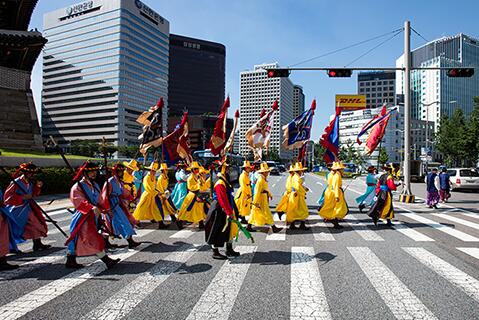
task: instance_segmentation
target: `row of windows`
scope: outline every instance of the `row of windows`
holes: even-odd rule
[[[118,20],[117,24],[96,30],[83,33],[79,33],[77,32],[73,35],[67,37],[63,36],[60,38],[52,40],[51,38],[48,38],[48,47],[53,49],[65,45],[69,45],[85,41],[86,40],[104,37],[104,36],[114,34],[120,34],[120,23],[119,18],[115,19]]]
[[[370,92],[381,91],[381,87],[373,87],[371,88],[361,88],[360,87],[359,92]],[[385,91],[394,91],[394,87],[392,86],[390,87],[382,87],[382,90]]]
[[[80,120],[76,119],[57,120],[45,119],[42,124],[42,127],[50,127],[55,124],[61,124],[76,123]],[[82,119],[82,121],[88,120],[91,121],[103,121],[112,120],[116,120],[119,118],[116,116],[105,116],[101,117],[94,117],[86,119]]]
[[[89,89],[81,90],[77,90],[73,92],[68,92],[53,94],[47,94],[43,95],[43,99],[49,99],[58,97],[62,97],[75,95],[89,93],[97,92],[101,92],[107,90],[117,90],[119,89],[119,85],[112,85],[114,86],[104,87],[98,87]]]
[[[118,95],[118,93],[110,93],[112,94],[107,94],[92,96],[90,96],[78,98],[65,99],[61,101],[61,103],[73,102],[90,100],[97,99],[108,98],[113,97],[117,97]],[[59,102],[57,101],[53,102],[43,102],[43,105],[47,105],[58,104]]]
[[[50,81],[44,81],[43,84],[45,86],[57,84],[83,80],[97,80],[101,81],[102,80],[98,78],[114,76],[118,78],[119,71],[117,70],[112,70],[114,71],[110,71],[98,73],[77,77],[68,78],[60,80]]]
[[[115,78],[104,79],[95,81],[91,81],[82,83],[74,84],[70,85],[60,86],[52,88],[43,89],[43,92],[48,92],[64,90],[69,89],[82,87],[86,86],[101,85],[111,84],[112,85],[120,83],[118,77],[113,77]]]
[[[359,85],[360,87],[367,86],[385,85],[392,85],[394,84],[394,80],[385,80],[383,81],[378,81],[364,82],[360,82]]]
[[[119,60],[118,54],[114,56],[109,56],[102,58],[89,60],[87,61],[78,62],[74,64],[70,64],[63,66],[48,69],[44,69],[43,73],[47,73],[70,68],[79,68],[83,66],[86,66],[109,63],[114,62],[118,62]]]
[[[150,53],[147,53],[153,56],[157,55],[161,57],[155,57],[155,59],[158,59],[166,64],[168,64],[168,51],[166,50],[158,50],[158,47],[154,47],[141,40],[127,35],[126,37],[125,35],[125,40],[122,39],[122,43],[126,43],[127,44],[132,48],[136,50],[141,53],[145,52],[145,48],[149,50],[155,54]],[[126,40],[128,39],[132,40],[130,41]],[[136,45],[135,43],[139,44],[140,45]]]
[[[79,42],[74,42],[69,45],[62,45],[54,46],[46,45],[48,50],[52,54],[54,54],[55,50],[67,48],[72,49],[87,47],[90,45],[100,43],[107,43],[111,41],[118,40],[120,39],[120,34],[118,33],[112,33],[114,34],[110,34],[102,35],[97,37],[89,38],[86,40]]]
[[[128,21],[128,19],[124,19],[126,20],[133,26],[138,29],[142,31],[140,32],[139,32],[129,26],[125,24],[122,24],[121,28],[127,29],[128,31],[142,39],[147,39],[145,35],[150,37],[154,39],[158,44],[155,43],[149,39],[148,40],[156,45],[157,45],[158,49],[167,52],[168,50],[169,43],[163,40],[156,36],[152,33],[135,23],[131,21]]]
[[[74,74],[79,75],[90,72],[99,71],[112,68],[118,68],[120,67],[120,63],[111,63],[109,64],[105,64],[105,65],[86,68],[79,70],[75,70],[67,72],[58,73],[50,75],[44,75],[43,78],[44,79],[58,78],[58,77],[70,75]]]
[[[120,9],[116,9],[111,11],[92,16],[90,16],[83,18],[79,18],[74,21],[57,26],[45,29],[44,33],[47,38],[50,36],[60,35],[66,33],[70,31],[78,30],[79,28],[86,27],[92,25],[96,25],[105,21],[111,20],[111,18],[120,18]]]
[[[391,92],[387,93],[387,92],[382,93],[380,92],[376,93],[372,93],[372,94],[367,93],[366,96],[366,98],[373,97],[389,97],[387,96],[391,97],[394,97],[394,94]]]
[[[61,59],[60,55],[44,57],[45,63],[42,63],[44,67],[61,63],[74,63],[77,61],[81,61],[94,59],[99,58],[106,56],[116,55],[120,54],[120,47],[118,46],[117,48],[109,49],[102,50],[94,52],[90,52],[82,54],[78,54],[72,55],[66,54],[63,56],[67,56],[65,60]],[[56,60],[51,60],[53,58]]]
[[[120,11],[123,13],[125,13],[131,18],[142,25],[148,29],[150,29],[153,27],[148,23],[147,23],[143,20],[132,13],[129,10],[123,9]],[[169,37],[162,32],[158,30],[155,30],[159,36],[163,39],[167,41],[169,41]]]
[[[120,39],[113,41],[104,43],[100,43],[95,45],[79,49],[77,48],[72,49],[69,47],[64,47],[63,50],[59,50],[56,52],[51,52],[48,48],[45,48],[44,57],[45,60],[48,60],[56,58],[61,59],[80,56],[84,54],[89,54],[93,52],[93,51],[98,52],[103,50],[107,50],[117,48],[120,46]]]

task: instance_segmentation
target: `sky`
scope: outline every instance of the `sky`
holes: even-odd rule
[[[240,0],[234,1],[214,0],[141,0],[170,22],[170,33],[223,43],[226,47],[226,93],[231,99],[231,116],[239,105],[239,72],[252,69],[255,64],[276,62],[285,67],[403,27],[404,21],[409,20],[413,28],[429,41],[442,37],[464,33],[479,39],[479,21],[476,16],[479,11],[479,0],[462,0],[455,5],[450,1],[438,0],[368,1],[344,0],[340,1],[318,0]],[[317,99],[317,107],[313,122],[312,139],[319,139],[333,112],[336,94],[356,94],[357,72],[350,78],[328,78],[325,71],[297,71],[290,75],[291,81],[303,87],[306,98],[306,109],[310,106],[312,99]],[[395,67],[395,61],[404,51],[404,37],[402,33],[353,63],[350,67]],[[332,55],[302,64],[297,67],[343,67],[385,40],[390,36],[385,37]],[[68,0],[40,0],[33,13],[30,28],[43,29],[43,14],[79,2]],[[41,91],[41,56],[35,65],[32,76],[32,84],[36,105],[40,109]],[[424,45],[426,41],[413,33],[411,43],[412,48]]]

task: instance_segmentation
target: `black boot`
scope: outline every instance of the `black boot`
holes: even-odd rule
[[[0,257],[0,271],[4,271],[13,270],[19,268],[19,266],[17,265],[12,265],[7,262],[6,257]]]
[[[178,229],[178,230],[182,230],[184,228],[183,225],[182,221],[180,220],[176,220],[176,222],[175,222]]]
[[[338,219],[333,219],[332,222],[334,226],[332,227],[335,229],[342,229],[343,227],[339,225],[339,223]]]
[[[167,228],[167,224],[166,226],[163,221],[159,221],[158,224],[158,229],[165,229]]]
[[[12,254],[19,254],[23,253],[21,250],[17,249],[11,249],[8,251]]]
[[[111,259],[109,256],[105,255],[101,260],[105,263],[108,269],[110,269],[114,267],[119,261],[120,263],[120,259]]]
[[[46,250],[52,247],[50,246],[52,245],[46,245],[41,242],[41,239],[33,239],[33,251],[39,251]]]
[[[127,238],[128,246],[131,250],[132,249],[137,247],[142,243],[134,241],[132,237],[129,237],[130,238]]]
[[[300,229],[306,231],[310,230],[310,228],[305,225],[305,221],[301,221],[299,228]]]
[[[386,225],[390,227],[394,226],[393,225],[392,221],[390,220],[392,219],[387,219],[387,221]]]
[[[204,221],[203,220],[199,222],[199,226],[198,226],[200,230],[203,230],[205,228],[204,223]]]
[[[257,231],[253,229],[251,224],[247,224],[246,230],[250,232],[255,232]]]
[[[289,228],[290,230],[294,230],[298,229],[295,224],[296,221],[292,221],[290,224]]]
[[[66,268],[71,269],[79,269],[85,267],[81,264],[78,264],[76,260],[76,255],[67,255],[67,260],[65,266]]]
[[[226,260],[227,258],[226,256],[220,253],[218,248],[213,248],[213,256],[212,254],[213,259],[222,260]]]
[[[172,223],[175,223],[177,220],[176,216],[173,214],[171,214],[170,217]]]
[[[247,221],[245,217],[241,216],[240,219],[240,223],[243,224],[247,224]]]
[[[280,221],[282,217],[284,213],[284,212],[277,212],[277,214]]]
[[[104,237],[105,249],[117,249],[119,245],[113,244],[109,241],[108,237]]]
[[[235,257],[240,256],[240,253],[236,251],[234,251],[232,242],[231,244],[229,241],[226,245],[226,256],[229,257]]]
[[[359,210],[361,214],[362,213],[364,208],[365,208],[365,205],[364,204],[360,204],[359,206]]]
[[[273,232],[273,233],[277,233],[281,231],[283,228],[278,227],[274,225],[272,225],[271,228]]]

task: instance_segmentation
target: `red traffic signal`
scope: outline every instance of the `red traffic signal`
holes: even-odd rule
[[[472,77],[474,74],[474,68],[452,68],[447,70],[447,76],[450,77]]]
[[[327,70],[328,77],[351,77],[352,73],[352,70],[350,69],[331,69]]]
[[[267,69],[267,74],[268,78],[281,77],[289,77],[290,72],[289,69],[281,69],[275,68],[277,69]]]

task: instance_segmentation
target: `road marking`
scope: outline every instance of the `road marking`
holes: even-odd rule
[[[479,230],[479,224],[475,223],[452,216],[444,214],[438,213],[433,213],[432,215],[451,221],[474,229]]]
[[[286,232],[287,226],[286,221],[280,220],[282,221],[275,221],[277,226],[277,227],[281,227],[283,229],[281,231],[277,233],[273,233],[272,231],[266,236],[266,240],[273,241],[285,241],[286,239]]]
[[[310,226],[312,227],[310,228],[315,228],[320,227],[325,229],[327,231],[321,232],[322,231],[316,232],[314,230],[315,229],[312,229],[313,231],[313,235],[316,241],[335,241],[335,239],[328,226],[323,222],[318,222]]]
[[[349,251],[370,282],[388,307],[397,319],[437,319],[434,315],[407,287],[368,247],[348,247]]]
[[[355,221],[353,222],[348,222],[348,226],[349,224],[364,240],[369,241],[384,241],[384,239],[375,232],[374,231],[369,229],[367,225],[365,223],[361,222],[354,216],[350,214],[348,217],[349,219]]]
[[[207,319],[211,320],[215,319],[222,320],[228,318],[248,270],[256,250],[256,246],[241,246],[236,249],[242,254],[239,257],[226,261],[213,279],[192,310],[187,318],[189,320],[202,320]]]
[[[393,226],[394,229],[400,232],[406,236],[417,242],[426,241],[434,242],[435,240],[411,228],[405,224],[401,222],[395,222]]]
[[[96,308],[82,318],[83,319],[121,319],[125,317],[143,300],[175,272],[200,249],[203,245],[191,245],[187,244],[180,247],[175,251],[146,271],[142,273],[135,279],[126,286],[104,301]]]
[[[461,289],[472,298],[479,302],[479,281],[433,254],[423,248],[413,247],[403,248],[404,250],[415,258],[420,262],[453,284]]]
[[[23,252],[31,252],[33,243],[31,241],[27,240],[26,242],[21,243],[17,245],[18,249],[22,251]],[[43,245],[44,244],[51,245],[57,242],[55,241],[57,240],[42,240]]]
[[[466,233],[441,224],[427,218],[414,213],[403,213],[402,215],[411,219],[419,222],[440,231],[445,233],[458,239],[465,242],[479,242],[479,238],[470,235]]]
[[[319,181],[317,181],[316,184],[323,186],[323,185],[324,184]]]
[[[198,231],[195,230],[190,228],[186,228],[177,232],[170,236],[170,238],[181,239],[185,239],[190,237],[194,234],[198,232]]]
[[[479,260],[479,248],[471,247],[458,247],[455,249],[457,249]]]
[[[313,247],[291,247],[291,271],[290,318],[295,320],[306,319],[332,319],[324,288],[319,271],[317,260],[315,258],[315,253]]]
[[[46,256],[43,256],[33,260],[19,264],[20,268],[13,270],[11,270],[0,272],[0,280],[9,280],[18,277],[23,274],[25,274],[41,267],[44,267],[50,264],[52,264],[64,259],[65,259],[66,250],[61,250],[52,253]],[[15,263],[20,261],[16,261],[12,261]]]
[[[9,303],[4,305],[0,309],[0,318],[3,320],[17,319],[38,308],[88,280],[103,272],[108,269],[102,261],[98,260],[84,268],[73,272],[48,284],[28,293]],[[116,253],[111,255],[112,258],[119,258],[122,260],[126,259],[136,254],[140,251],[151,245],[152,244],[142,244],[134,250],[129,250],[125,252],[123,249],[121,253]],[[148,231],[152,232],[155,230],[150,230]]]
[[[276,185],[276,184],[275,182],[272,186],[273,189]]]

